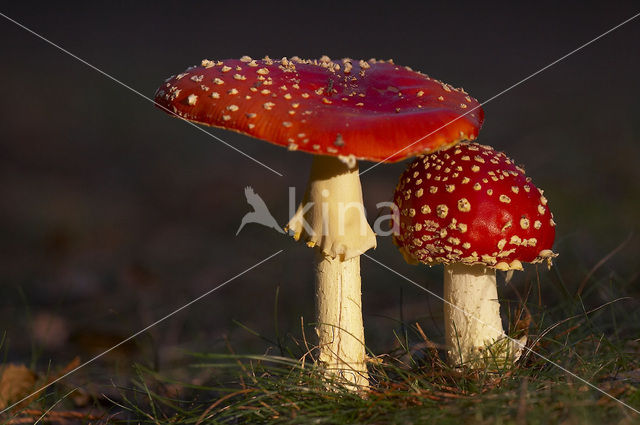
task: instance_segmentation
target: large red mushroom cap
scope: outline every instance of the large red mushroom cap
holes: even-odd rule
[[[408,261],[417,261],[431,265],[439,263],[452,263],[481,264],[501,270],[522,269],[522,262],[537,263],[555,256],[551,250],[555,235],[555,224],[543,191],[535,187],[521,167],[516,166],[505,154],[475,143],[462,143],[453,148],[416,158],[407,168],[401,177],[394,196],[395,202],[399,209],[399,233],[394,236],[394,242],[398,245]]]
[[[335,62],[326,57],[316,60],[287,59],[273,60],[267,57],[256,60],[246,57],[217,61],[203,60],[201,64],[167,80],[158,90],[155,96],[157,104],[180,117],[194,122],[233,130],[289,148],[315,154],[338,156],[353,164],[355,159],[392,162],[467,140],[475,140],[483,120],[483,111],[478,102],[464,91],[389,61],[343,59]]]

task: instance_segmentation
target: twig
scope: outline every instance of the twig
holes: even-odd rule
[[[304,344],[307,350],[300,360],[301,360],[302,364],[302,368],[304,368],[307,355],[311,358],[314,363],[315,361],[314,357],[313,359],[312,349],[309,347],[304,328],[304,321],[303,316],[300,317],[301,323],[301,330]]]
[[[99,420],[103,418],[103,416],[98,416],[86,413],[71,411],[51,411],[48,413],[42,410],[34,409],[25,409],[18,413],[27,417],[19,417],[13,418],[3,423],[12,425],[13,424],[34,423],[34,418],[41,417],[45,414],[47,415],[47,421],[56,421],[77,419],[78,420]]]

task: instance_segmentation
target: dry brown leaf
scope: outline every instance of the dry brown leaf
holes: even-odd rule
[[[2,368],[2,374],[0,377],[0,409],[4,409],[11,404],[30,394],[34,387],[37,377],[35,373],[23,365],[8,364]],[[28,403],[29,400],[24,401]]]

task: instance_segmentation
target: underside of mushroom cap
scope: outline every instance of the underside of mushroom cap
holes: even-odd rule
[[[289,59],[273,60],[267,57],[257,60],[245,56],[240,59],[208,60],[166,80],[156,93],[155,99],[159,107],[186,120],[236,131],[294,150],[339,157],[352,165],[356,159],[393,162],[451,145],[463,140],[475,140],[483,120],[483,111],[478,102],[464,91],[389,61],[343,59],[335,62],[326,57],[316,60]]]

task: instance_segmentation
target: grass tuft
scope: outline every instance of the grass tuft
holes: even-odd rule
[[[121,390],[126,394],[124,406],[131,414],[134,423],[229,424],[261,423],[272,424],[380,424],[461,423],[546,424],[635,423],[640,417],[630,409],[576,379],[536,355],[527,354],[514,366],[496,373],[485,370],[452,369],[441,360],[442,355],[433,343],[427,339],[418,324],[407,326],[407,344],[394,352],[371,359],[369,366],[372,384],[371,389],[355,392],[337,382],[328,382],[313,362],[299,362],[305,353],[299,340],[291,340],[288,347],[276,347],[282,352],[299,354],[292,356],[220,354],[193,354],[192,370],[195,376],[207,375],[206,381],[178,382],[139,366],[135,388]],[[545,327],[539,319],[538,333],[529,335],[529,347],[640,411],[640,342],[631,338],[618,337],[610,339],[602,333],[593,333],[595,316],[608,316],[602,307]]]

